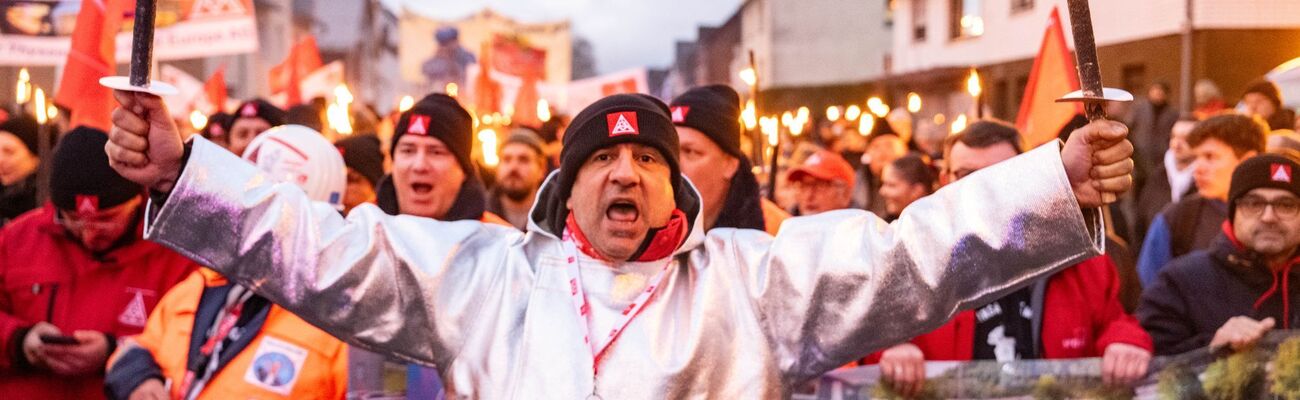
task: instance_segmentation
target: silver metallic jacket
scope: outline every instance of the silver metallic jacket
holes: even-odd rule
[[[861,210],[844,210],[787,220],[775,238],[755,230],[716,229],[705,234],[698,219],[655,299],[633,320],[602,361],[599,375],[593,378],[591,358],[569,296],[560,240],[531,221],[529,233],[471,221],[445,222],[407,216],[388,216],[372,205],[355,209],[346,219],[325,203],[312,203],[295,185],[271,183],[248,163],[198,137],[181,178],[164,205],[151,204],[146,236],[217,270],[348,343],[438,368],[452,397],[503,399],[583,399],[594,392],[604,399],[712,398],[743,399],[789,397],[795,385],[879,349],[936,328],[959,310],[978,306],[1034,279],[1099,254],[1104,233],[1096,210],[1080,210],[1061,166],[1058,144],[1051,144],[979,172],[912,205],[891,225]]]

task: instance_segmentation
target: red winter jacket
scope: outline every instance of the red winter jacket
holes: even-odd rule
[[[1106,347],[1114,343],[1125,343],[1153,351],[1152,340],[1134,317],[1124,312],[1118,298],[1120,286],[1115,266],[1108,256],[1098,256],[1061,271],[1050,277],[1043,295],[1041,338],[1038,349],[1041,359],[1060,359],[1098,357],[1103,355]],[[972,309],[960,313],[946,324],[910,341],[921,349],[927,361],[964,361],[972,359],[976,323]],[[879,352],[864,360],[870,363],[879,362]]]
[[[15,356],[21,357],[21,333],[39,321],[50,322],[66,334],[79,330],[94,330],[121,337],[140,333],[152,309],[166,291],[198,267],[186,258],[159,245],[140,239],[140,228],[133,233],[137,239],[104,255],[97,259],[54,221],[55,209],[48,205],[17,218],[0,232],[0,350],[0,397],[18,399],[104,399],[103,373],[75,377],[59,376],[49,372],[15,364]]]

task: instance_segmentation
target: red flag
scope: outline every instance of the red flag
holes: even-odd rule
[[[204,89],[208,102],[215,107],[215,112],[223,112],[225,104],[227,100],[227,89],[224,74],[224,65],[211,75],[204,85]]]
[[[115,75],[115,37],[122,25],[123,7],[120,0],[84,0],[82,4],[71,39],[71,46],[54,101],[58,105],[71,110],[71,126],[84,125],[108,131],[111,127],[111,113],[117,102],[112,98],[111,90],[97,83],[100,78]]]
[[[1033,147],[1057,138],[1060,129],[1082,110],[1080,103],[1057,103],[1055,100],[1070,92],[1080,89],[1074,57],[1066,44],[1058,8],[1054,8],[1050,14],[1049,23],[1039,52],[1034,62],[1025,91],[1016,123],[1016,127],[1022,134],[1027,145]]]
[[[286,106],[291,106],[301,104],[301,79],[322,66],[322,62],[314,35],[308,35],[298,41],[290,50],[285,62],[272,68],[270,72],[270,84],[272,93],[286,92],[288,100]]]
[[[491,48],[488,43],[484,43],[481,48],[479,64],[480,68],[476,82],[474,83],[475,87],[474,93],[476,110],[479,115],[484,115],[500,111],[500,86],[491,78],[492,64],[491,60],[493,56]]]

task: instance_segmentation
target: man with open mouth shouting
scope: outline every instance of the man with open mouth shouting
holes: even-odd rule
[[[999,297],[1038,278],[1098,254],[1104,236],[1097,207],[1131,186],[1132,150],[1123,125],[1102,121],[1080,128],[1065,145],[1050,144],[977,173],[911,205],[915,211],[888,225],[870,213],[849,209],[787,220],[775,238],[759,230],[719,228],[704,233],[699,194],[678,171],[678,139],[665,104],[645,95],[615,95],[595,102],[575,117],[563,140],[560,169],[544,183],[527,232],[470,221],[452,222],[385,214],[370,206],[359,207],[346,218],[311,202],[295,186],[269,183],[251,167],[201,138],[182,139],[157,96],[119,92],[112,142],[105,147],[116,169],[153,190],[146,236],[210,266],[347,342],[439,368],[450,395],[471,398],[787,398],[796,384],[881,348],[934,328],[959,311]]]

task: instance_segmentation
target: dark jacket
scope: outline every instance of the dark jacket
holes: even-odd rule
[[[19,216],[38,207],[37,200],[38,174],[33,172],[30,176],[11,185],[4,186],[0,187],[0,226],[5,225]]]
[[[1182,199],[1178,202],[1170,205],[1153,220],[1144,240],[1138,262],[1138,273],[1144,287],[1149,286],[1156,278],[1158,273],[1169,261],[1196,250],[1209,248],[1221,230],[1221,225],[1227,218],[1227,207],[1225,202],[1206,198],[1193,194]]]
[[[1134,144],[1136,154],[1135,159],[1143,162],[1142,168],[1159,166],[1168,147],[1172,128],[1178,120],[1179,114],[1177,107],[1169,104],[1157,107],[1148,101],[1144,100],[1134,105],[1132,117],[1127,124],[1130,128],[1130,139]]]
[[[1157,354],[1164,355],[1181,353],[1208,345],[1217,330],[1232,317],[1245,316],[1256,319],[1271,317],[1277,319],[1277,329],[1295,328],[1298,323],[1295,310],[1300,308],[1289,294],[1300,290],[1300,277],[1290,272],[1291,266],[1277,273],[1270,270],[1258,256],[1246,250],[1225,229],[1210,249],[1197,251],[1176,259],[1161,271],[1157,279],[1145,290],[1136,313],[1142,325],[1153,338]],[[1300,259],[1293,259],[1290,265],[1295,265]]]
[[[1134,237],[1133,243],[1143,243],[1147,231],[1160,212],[1172,203],[1171,188],[1168,172],[1163,164],[1149,170],[1145,181],[1137,193],[1136,201],[1134,209],[1133,227]],[[1188,186],[1187,192],[1182,193],[1182,198],[1186,198],[1190,195],[1196,193],[1195,184]]]

